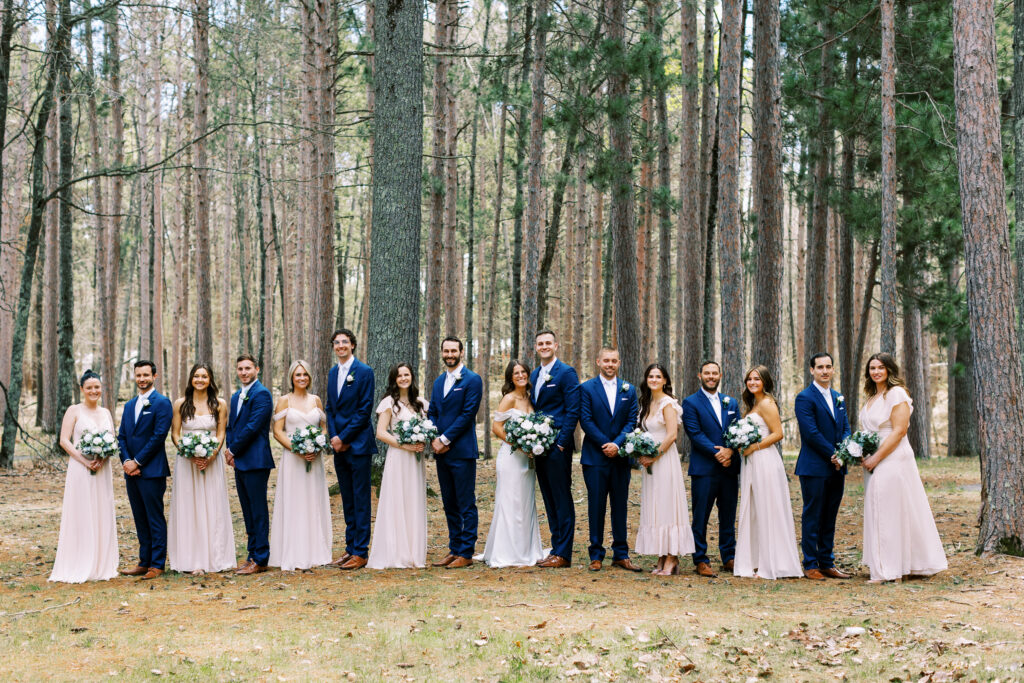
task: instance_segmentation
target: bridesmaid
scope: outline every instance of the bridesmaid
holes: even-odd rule
[[[804,576],[797,550],[794,524],[788,481],[781,455],[776,444],[783,440],[782,422],[774,393],[774,382],[767,367],[759,365],[748,371],[744,379],[745,389],[742,396],[749,417],[758,424],[761,440],[744,450],[741,464],[739,521],[734,575],[767,579]]]
[[[403,568],[421,568],[426,566],[427,536],[425,465],[422,458],[423,444],[400,444],[390,429],[394,423],[414,417],[426,418],[428,402],[420,398],[414,372],[408,363],[400,363],[390,368],[385,396],[375,410],[378,416],[376,438],[388,445],[382,478],[375,525],[367,565],[370,569]]]
[[[117,576],[118,551],[110,457],[99,461],[87,459],[76,447],[84,431],[108,431],[113,435],[114,425],[110,411],[99,405],[102,393],[100,377],[94,371],[86,370],[80,380],[83,402],[69,407],[63,418],[59,444],[69,456],[58,544],[53,569],[48,581],[71,583],[80,583],[92,580],[108,580]]]
[[[947,562],[907,434],[912,409],[912,401],[899,374],[899,368],[892,356],[886,353],[876,353],[870,357],[865,370],[865,392],[868,398],[859,415],[860,429],[878,432],[881,444],[876,452],[861,462],[865,472],[863,561],[870,569],[870,582],[899,581],[905,576],[930,576],[947,568]]]
[[[313,378],[305,360],[296,360],[290,366],[288,374],[291,392],[279,398],[275,411],[273,427],[274,437],[285,449],[280,462],[270,532],[270,565],[279,567],[283,570],[304,570],[331,563],[332,533],[330,506],[327,482],[321,453],[299,454],[291,452],[290,435],[303,426],[318,426],[327,435],[326,417],[320,398],[308,392]],[[312,465],[307,472],[307,462]]]
[[[660,443],[655,457],[641,457],[637,459],[641,467],[641,510],[635,552],[639,554],[659,556],[657,567],[651,572],[656,575],[678,574],[678,555],[692,553],[695,548],[689,517],[684,480],[676,443],[682,412],[681,406],[672,393],[671,379],[664,366],[653,362],[645,371],[640,393],[639,425]]]
[[[199,363],[192,366],[183,397],[174,401],[171,431],[172,442],[178,447],[183,434],[206,431],[215,436],[218,445],[207,458],[176,457],[168,527],[168,552],[170,569],[200,575],[206,572],[218,572],[235,568],[235,544],[228,500],[224,459],[219,455],[225,441],[228,404],[220,398],[212,369],[207,364]]]

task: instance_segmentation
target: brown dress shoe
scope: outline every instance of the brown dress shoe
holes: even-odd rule
[[[437,567],[446,567],[455,560],[456,556],[449,552],[446,556],[439,561],[432,563],[432,566]]]
[[[119,570],[119,573],[126,576],[141,576],[145,574],[149,571],[149,567],[145,567],[138,565],[131,569],[125,569]]]
[[[596,572],[602,569],[602,560],[592,560],[589,565],[589,571]]]
[[[446,569],[451,569],[464,568],[472,565],[473,561],[472,559],[460,556],[456,556],[450,563],[446,565]]]
[[[723,571],[730,572],[734,572],[734,560],[731,559],[723,563],[722,567]]]
[[[345,552],[342,556],[335,560],[330,563],[333,566],[341,567],[344,564],[352,557],[350,553]]]
[[[701,576],[706,577],[712,578],[718,576],[711,568],[710,564],[706,562],[700,562],[695,567],[695,573]]]
[[[265,565],[258,565],[252,560],[249,565],[246,567],[235,572],[238,575],[252,575],[268,571],[268,567]]]
[[[550,556],[536,566],[547,568],[566,568],[571,566],[571,562],[564,558],[554,555]]]
[[[831,567],[829,568],[821,569],[820,572],[823,576],[830,578],[837,579],[850,579],[851,576],[835,567]]]
[[[632,561],[629,557],[621,560],[616,560],[612,562],[612,566],[621,568],[629,571],[636,572],[641,572],[642,568],[634,563]]]
[[[253,563],[251,559],[248,559],[238,565],[235,570],[236,572],[246,568]]]
[[[824,580],[824,575],[817,569],[816,568],[812,569],[804,570],[804,575],[807,579],[816,580]]]
[[[164,570],[156,568],[149,568],[145,574],[141,576],[141,580],[147,580],[154,579],[158,577],[164,573]]]
[[[352,555],[340,568],[344,570],[350,570],[362,568],[367,564],[367,559],[360,556]]]

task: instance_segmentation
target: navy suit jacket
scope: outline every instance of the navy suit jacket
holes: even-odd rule
[[[688,476],[704,476],[718,474],[738,475],[740,470],[740,454],[734,453],[728,468],[723,467],[714,456],[717,452],[716,446],[724,446],[724,432],[733,421],[739,418],[739,403],[733,398],[720,393],[722,416],[723,423],[720,425],[710,401],[701,389],[684,399],[682,422],[691,443],[691,451]]]
[[[617,378],[617,389],[615,395],[615,412],[611,412],[600,375],[585,382],[580,387],[580,425],[584,434],[584,438],[581,450],[581,465],[600,465],[611,460],[600,449],[606,443],[614,443],[621,449],[627,436],[635,427],[639,411],[639,405],[635,386],[623,382],[622,378]]]
[[[532,371],[530,379],[532,387],[530,397],[536,411],[541,412],[554,418],[555,426],[559,433],[555,445],[561,447],[564,453],[572,453],[575,449],[575,430],[580,417],[580,384],[576,370],[557,358],[550,372],[551,377],[544,385],[538,398],[534,399],[540,371],[539,366]]]
[[[231,397],[226,435],[227,446],[233,454],[235,470],[246,471],[264,469],[271,469],[275,467],[269,441],[269,433],[274,401],[270,392],[257,379],[250,388],[239,412],[238,403],[241,390],[237,390]]]
[[[830,459],[837,447],[851,432],[844,401],[839,401],[840,394],[834,390],[830,389],[835,415],[830,411],[824,398],[813,382],[797,395],[794,408],[798,423],[801,437],[801,447],[795,470],[796,476],[811,476],[824,477],[837,472]],[[844,465],[842,472],[847,473]]]
[[[372,420],[375,394],[375,378],[373,370],[355,357],[348,373],[354,379],[348,383],[347,378],[339,398],[337,388],[337,379],[339,367],[336,363],[329,372],[328,380],[326,413],[329,439],[338,436],[342,442],[351,447],[343,453],[351,455],[370,455],[378,452]]]
[[[483,390],[483,384],[480,376],[463,366],[460,379],[455,382],[447,396],[444,396],[444,386],[447,372],[442,373],[433,383],[430,403],[428,407],[428,417],[435,425],[439,431],[449,442],[449,450],[439,455],[446,458],[459,459],[475,459],[479,457],[479,452],[475,424]]]
[[[165,449],[165,441],[170,428],[172,416],[172,404],[168,398],[154,390],[149,397],[150,405],[142,410],[136,423],[135,412],[138,396],[131,399],[125,405],[117,436],[120,450],[119,456],[122,463],[134,459],[140,467],[142,479],[157,478],[171,476]]]

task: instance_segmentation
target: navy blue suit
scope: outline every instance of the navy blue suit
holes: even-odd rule
[[[695,545],[694,564],[708,563],[706,532],[712,509],[717,504],[719,527],[719,553],[723,564],[734,559],[736,543],[735,527],[741,454],[733,453],[729,467],[723,467],[715,457],[717,446],[724,446],[724,430],[740,416],[738,402],[733,398],[720,393],[722,420],[720,424],[711,402],[701,389],[683,400],[683,425],[692,445],[688,473],[691,478],[692,528]]]
[[[166,489],[166,479],[170,474],[165,448],[165,441],[170,428],[172,413],[172,405],[169,399],[154,390],[148,398],[149,406],[144,406],[137,422],[134,415],[139,396],[130,399],[125,406],[118,432],[119,454],[121,461],[134,460],[140,466],[140,474],[133,476],[125,475],[126,487],[140,545],[138,566],[164,570],[166,560],[167,534],[163,499]]]
[[[795,471],[800,480],[802,496],[804,501],[801,525],[801,546],[805,570],[834,568],[834,540],[836,519],[844,491],[846,468],[837,470],[830,460],[836,448],[851,432],[844,402],[840,401],[838,392],[829,389],[835,411],[834,415],[818,388],[813,383],[797,395],[794,406],[801,436],[801,447]]]
[[[428,415],[448,444],[448,450],[435,456],[440,490],[449,533],[449,551],[452,555],[472,559],[478,535],[478,513],[475,496],[476,462],[479,455],[475,425],[476,417],[482,397],[483,385],[481,377],[463,366],[460,377],[445,396],[444,389],[447,372],[441,374],[433,383]]]
[[[247,535],[247,559],[261,566],[267,566],[269,558],[269,520],[267,498],[267,483],[270,471],[275,467],[269,441],[269,432],[273,409],[272,394],[257,379],[250,387],[240,409],[238,405],[241,390],[236,391],[231,398],[226,435],[226,444],[234,459],[236,487]]]
[[[372,369],[354,357],[347,375],[343,380],[341,394],[337,393],[339,365],[335,365],[329,372],[326,413],[329,438],[337,437],[350,448],[334,453],[334,462],[340,490],[346,526],[345,537],[347,554],[367,558],[370,536],[371,500],[370,482],[372,455],[378,453],[372,421],[375,395],[375,377]]]
[[[575,523],[575,512],[571,489],[572,467],[572,455],[575,449],[575,431],[580,415],[580,386],[576,369],[556,359],[550,371],[550,378],[542,384],[539,396],[535,395],[541,368],[535,368],[531,374],[531,397],[535,410],[553,417],[559,433],[555,444],[546,456],[535,458],[536,473],[549,523],[552,547],[551,554],[571,562]]]
[[[605,455],[601,447],[607,443],[614,443],[621,449],[629,432],[635,427],[639,411],[636,388],[617,378],[613,413],[600,377],[595,377],[580,386],[580,423],[584,436],[581,452],[581,463],[588,494],[588,512],[590,533],[589,558],[600,561],[605,558],[604,537],[604,524],[607,505],[610,499],[613,561],[628,559],[627,522],[628,491],[631,477],[630,458],[617,456],[611,457]]]

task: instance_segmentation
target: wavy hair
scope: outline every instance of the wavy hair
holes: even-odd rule
[[[778,406],[778,402],[773,393],[775,388],[773,379],[768,368],[763,365],[757,365],[748,370],[743,379],[744,389],[742,395],[742,399],[748,413],[754,408],[754,395],[746,386],[747,381],[752,373],[757,372],[762,382],[764,395],[772,399]]]
[[[659,363],[655,362],[650,364],[645,370],[643,374],[643,380],[640,386],[640,413],[638,419],[638,424],[643,425],[650,412],[652,397],[652,392],[648,385],[647,379],[652,370],[657,369],[661,372],[665,381],[663,392],[671,398],[675,398],[672,385],[671,378],[666,367]]]
[[[872,361],[877,360],[883,364],[887,371],[886,384],[887,382],[886,392],[890,389],[897,386],[902,387],[906,390],[906,385],[900,374],[899,366],[891,354],[880,352],[870,356],[865,366],[864,376],[865,378],[864,393],[869,397],[875,396],[877,392],[877,387],[870,375],[870,366]]]
[[[419,397],[419,391],[417,382],[416,373],[411,364],[404,362],[399,362],[391,367],[389,370],[385,395],[390,396],[393,402],[392,410],[396,414],[398,413],[401,390],[397,383],[398,374],[400,369],[404,367],[408,369],[411,375],[411,381],[408,391],[409,404],[413,411],[418,413],[422,413],[426,407],[423,401]]]
[[[504,383],[501,390],[501,395],[504,396],[517,390],[513,380],[513,376],[516,367],[522,367],[529,378],[532,369],[524,362],[517,359],[511,359],[507,365],[504,374]],[[526,387],[526,391],[528,396],[532,395],[532,384],[528,379]]]
[[[207,388],[207,405],[216,422],[219,423],[219,412],[218,389],[212,368],[207,363],[196,363],[191,367],[184,392],[184,398],[179,410],[182,421],[187,421],[195,416],[194,389],[192,382],[197,370],[204,369],[209,375],[209,384]]]

